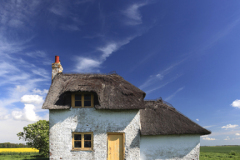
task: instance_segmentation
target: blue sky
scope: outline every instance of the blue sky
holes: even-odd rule
[[[40,119],[48,119],[48,110],[42,110],[41,107],[51,83],[51,65],[54,61],[54,56],[58,54],[65,73],[107,73],[115,71],[125,79],[147,93],[146,99],[156,99],[160,97],[171,104],[179,111],[200,125],[212,131],[211,135],[201,137],[201,145],[227,145],[240,144],[240,76],[238,72],[240,65],[240,47],[239,43],[240,31],[240,1],[229,2],[220,0],[210,1],[205,0],[199,1],[174,1],[170,0],[166,1],[116,1],[82,0],[71,2],[67,0],[51,0],[17,1],[0,0],[0,99],[0,142],[9,142],[20,143],[16,135],[23,127]]]

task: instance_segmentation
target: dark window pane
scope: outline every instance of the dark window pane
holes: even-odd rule
[[[75,94],[75,100],[81,100],[81,94]]]
[[[82,105],[81,101],[75,101],[75,106],[82,106]]]
[[[91,134],[84,134],[84,140],[91,140]]]
[[[84,141],[84,147],[87,148],[91,148],[91,141]]]
[[[91,94],[84,94],[84,100],[91,100]]]
[[[81,140],[81,134],[74,134],[74,140]]]
[[[84,101],[84,106],[91,106],[91,101]]]
[[[74,148],[81,148],[81,141],[75,141],[74,144]]]

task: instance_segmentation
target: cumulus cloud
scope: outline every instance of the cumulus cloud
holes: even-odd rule
[[[237,100],[233,101],[231,105],[234,107],[239,108],[240,108],[240,100],[236,99]]]
[[[199,121],[199,119],[196,119],[196,121]]]
[[[18,110],[12,111],[12,117],[16,120],[34,121],[37,121],[41,119],[39,116],[37,116],[34,110],[35,110],[35,106],[31,104],[25,104],[25,106],[23,110]]]
[[[240,136],[240,133],[237,133],[234,135],[239,136]]]
[[[229,136],[228,136],[223,140],[230,140]]]
[[[227,129],[232,129],[238,127],[238,125],[235,125],[229,124],[225,126],[223,126],[220,128]]]
[[[206,136],[202,136],[203,140],[217,140],[214,138],[210,138],[207,134]]]
[[[44,101],[42,97],[38,95],[25,95],[21,97],[21,102],[27,104],[42,104],[43,102]]]

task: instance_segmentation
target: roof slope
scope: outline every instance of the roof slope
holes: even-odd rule
[[[140,109],[144,108],[144,98],[146,94],[138,88],[122,78],[122,77],[116,74],[111,74],[107,75],[101,74],[64,74],[60,73],[55,76],[51,85],[49,91],[42,108],[45,109],[67,109],[71,107],[70,98],[71,92],[95,92],[98,96],[99,105],[95,105],[95,109]],[[67,99],[64,103],[64,98]]]
[[[165,103],[160,99],[161,100],[153,101],[145,101],[145,109],[141,109],[140,112],[141,131],[141,135],[161,135],[192,134],[198,134],[203,135],[210,134],[211,132],[200,126],[182,114],[177,111],[176,109]]]

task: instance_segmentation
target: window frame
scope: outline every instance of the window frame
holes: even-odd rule
[[[93,149],[93,132],[72,132],[72,150],[79,150],[92,151]],[[75,148],[74,145],[75,140],[74,139],[74,135],[76,134],[81,134],[81,148]],[[90,134],[91,136],[91,148],[88,148],[84,147],[84,140],[85,142],[84,137],[85,134]]]
[[[71,106],[74,108],[93,108],[94,106],[94,97],[93,93],[85,92],[80,92],[78,93],[77,91],[76,93],[72,93],[71,96]],[[90,94],[91,96],[91,106],[84,106],[84,95],[86,94]],[[83,106],[75,106],[75,100],[76,102],[75,97],[76,94],[80,94],[81,96],[81,105]]]

